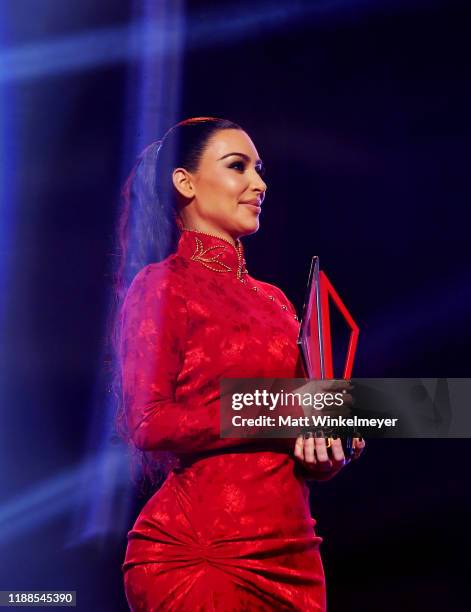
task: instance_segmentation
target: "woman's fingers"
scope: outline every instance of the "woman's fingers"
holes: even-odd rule
[[[325,393],[328,392],[332,393],[341,392],[339,393],[353,391],[354,387],[348,380],[339,379],[324,379],[318,380],[312,379],[296,389],[299,392],[309,393],[313,394],[321,392]]]
[[[294,452],[294,456],[301,461],[304,461],[304,440],[303,435],[300,435],[296,438]]]
[[[345,380],[330,380],[328,381],[326,380],[322,382],[324,391],[330,392],[350,393],[354,389],[354,385],[352,385],[349,381]]]
[[[352,443],[353,449],[353,459],[357,459],[362,453],[366,445],[365,439],[361,438],[353,438],[353,445]]]
[[[314,438],[312,432],[308,432],[310,433],[304,435],[303,439],[304,449],[304,462],[309,465],[315,465],[317,461],[316,462],[315,447]]]
[[[344,452],[341,438],[337,437],[337,438],[331,440],[331,447],[332,459],[335,466],[341,466],[345,464],[346,460]]]
[[[330,459],[328,455],[327,445],[325,437],[315,437],[315,450],[318,461],[322,463],[330,462]]]
[[[325,437],[322,435],[314,436],[312,432],[307,433],[300,439],[299,437],[299,450],[297,456],[301,455],[300,445],[303,444],[303,452],[302,450],[304,464],[310,467],[315,466],[323,470],[330,470],[332,467],[332,462],[329,456]]]
[[[316,466],[316,469],[328,471],[332,470],[337,471],[352,460],[345,457],[342,441],[340,437],[330,438],[330,447],[328,447],[325,437],[321,434],[316,437],[311,431],[310,433],[298,436],[295,443],[294,455],[308,467],[312,467]],[[352,442],[353,452],[352,459],[356,459],[361,455],[366,444],[362,438],[354,438]]]

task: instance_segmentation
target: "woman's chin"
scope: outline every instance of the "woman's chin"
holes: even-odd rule
[[[241,228],[241,235],[247,235],[252,234],[258,231],[259,227],[259,222],[258,218],[250,222],[245,222]]]

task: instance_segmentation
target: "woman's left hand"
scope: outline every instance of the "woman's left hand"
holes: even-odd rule
[[[314,437],[311,432],[308,436],[302,434],[296,439],[294,451],[294,457],[301,463],[304,470],[304,475],[307,479],[324,480],[328,480],[334,476],[346,465],[352,460],[358,459],[362,453],[366,445],[365,441],[361,438],[353,438],[352,442],[353,454],[351,458],[346,458],[344,452],[341,438],[331,439],[331,447],[328,449],[325,437]]]

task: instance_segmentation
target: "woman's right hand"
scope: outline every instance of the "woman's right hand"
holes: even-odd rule
[[[322,415],[334,417],[340,416],[347,417],[351,415],[351,409],[354,403],[351,391],[355,388],[348,380],[338,379],[312,379],[303,385],[293,390],[292,393],[309,394],[315,399],[317,395],[318,401],[311,405],[302,405],[303,412],[310,418],[313,415]],[[341,394],[341,403],[339,406],[340,398],[337,394]]]
[[[348,446],[352,450],[348,452],[343,448],[342,439],[330,428],[322,430],[313,424],[312,430],[299,435],[296,440],[294,451],[294,456],[303,466],[310,475],[309,477],[322,480],[331,478],[345,465],[353,458],[357,458],[364,448],[365,442],[359,437],[353,438]],[[354,387],[348,380],[328,379],[317,380],[313,379],[294,390],[295,393],[308,394],[319,399],[318,404],[302,406],[305,415],[311,423],[311,417],[350,417],[354,400],[351,393]]]
[[[353,438],[353,454],[350,458],[345,456],[341,438],[332,439],[330,447],[328,446],[324,437],[318,436],[313,436],[311,431],[308,435],[300,435],[296,440],[294,450],[294,457],[302,467],[304,477],[308,479],[319,480],[329,480],[334,476],[345,466],[352,460],[358,459],[363,452],[366,445],[365,440],[360,437]]]

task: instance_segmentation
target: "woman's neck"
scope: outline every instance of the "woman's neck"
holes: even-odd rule
[[[237,239],[235,239],[227,232],[218,228],[214,228],[203,226],[203,224],[183,224],[182,227],[183,230],[198,232],[211,236],[215,237],[220,238],[228,242],[235,247],[237,246]]]

